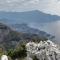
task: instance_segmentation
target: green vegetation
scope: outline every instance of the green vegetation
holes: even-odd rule
[[[25,45],[21,45],[20,47],[14,50],[12,49],[8,51],[8,56],[9,56],[13,59],[19,58],[23,58],[27,56],[27,53]]]

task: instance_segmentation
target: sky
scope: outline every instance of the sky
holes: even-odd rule
[[[43,12],[55,15],[60,15],[60,0],[0,0],[0,11],[5,11],[16,12],[14,11],[19,12],[24,11],[37,10],[43,11]]]

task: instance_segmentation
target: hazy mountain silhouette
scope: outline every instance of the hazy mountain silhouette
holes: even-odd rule
[[[22,12],[0,12],[0,18],[1,20],[0,21],[4,21],[3,22],[12,24],[15,23],[29,23],[33,22],[38,23],[50,22],[60,20],[60,16],[47,14],[37,10],[32,11]]]

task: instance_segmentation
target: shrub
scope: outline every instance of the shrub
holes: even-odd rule
[[[9,56],[13,59],[19,58],[23,58],[27,56],[27,53],[25,45],[21,45],[19,48],[14,50],[12,49],[8,51],[8,56]]]

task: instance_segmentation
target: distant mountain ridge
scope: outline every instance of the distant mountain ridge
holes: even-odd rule
[[[14,23],[29,23],[33,22],[38,23],[50,22],[60,20],[60,16],[47,14],[37,10],[33,10],[35,11],[22,12],[0,12],[0,18],[1,20],[0,21],[7,23],[13,24]]]
[[[24,23],[20,24],[16,24],[14,25],[13,23],[12,28],[15,28],[16,31],[21,32],[27,33],[30,34],[36,34],[42,37],[42,36],[50,38],[51,38],[55,37],[51,35],[46,32],[42,31],[38,29],[33,28],[29,26],[27,25],[29,24]]]

